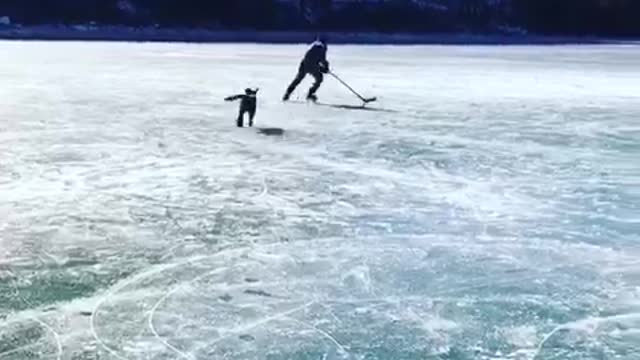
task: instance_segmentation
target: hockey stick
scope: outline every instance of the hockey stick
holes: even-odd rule
[[[331,75],[347,88],[361,100],[366,104],[371,102],[375,102],[377,99],[376,97],[366,98],[363,97],[344,81],[334,73],[333,72],[329,72],[330,76]]]

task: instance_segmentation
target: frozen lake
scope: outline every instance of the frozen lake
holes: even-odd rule
[[[552,47],[417,47],[351,46],[329,47],[332,68],[366,95],[380,97],[369,111],[279,101],[296,68],[305,46],[0,42],[0,359],[112,359],[483,360],[640,360],[640,46]],[[221,100],[250,86],[260,86],[257,126],[285,128],[283,137],[259,135],[255,130],[235,128],[236,105]],[[358,101],[332,78],[318,92],[324,104],[358,105]],[[311,81],[306,80],[294,95],[301,100]]]

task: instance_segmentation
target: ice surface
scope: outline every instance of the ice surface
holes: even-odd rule
[[[640,48],[632,46],[550,47],[448,47],[336,46],[329,49],[334,70],[367,96],[379,96],[369,112],[344,108],[360,104],[339,84],[328,78],[319,94],[323,102],[337,107],[279,102],[284,89],[293,76],[304,46],[1,42],[0,50],[0,359],[493,359],[536,360],[609,359],[636,360],[640,358],[640,135]],[[260,86],[257,126],[285,128],[283,136],[273,137],[234,127],[235,105],[221,100],[250,86]],[[301,99],[309,84],[307,80],[293,97]]]

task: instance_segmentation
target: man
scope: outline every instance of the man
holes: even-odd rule
[[[326,58],[327,49],[326,40],[322,37],[318,37],[311,45],[300,65],[296,77],[288,87],[282,101],[288,101],[291,94],[304,78],[308,74],[312,75],[315,80],[307,95],[307,100],[317,101],[316,91],[318,90],[323,80],[323,74],[328,73],[329,71],[329,63]]]

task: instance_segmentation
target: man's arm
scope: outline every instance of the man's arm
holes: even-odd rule
[[[319,63],[325,72],[329,72],[330,70],[330,65],[326,57],[327,53],[327,49],[326,46],[322,48],[321,57]]]

